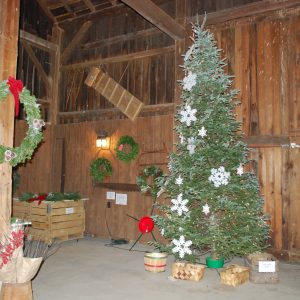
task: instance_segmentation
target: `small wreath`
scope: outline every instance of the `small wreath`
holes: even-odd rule
[[[110,162],[108,159],[99,157],[101,158],[98,158],[96,159],[91,163],[90,168],[90,174],[95,181],[101,183],[104,179],[105,177],[110,176],[111,176],[112,172],[112,167]]]
[[[146,168],[145,168],[142,173],[138,176],[136,181],[138,186],[141,190],[141,193],[145,195],[150,194],[155,200],[158,196],[157,195],[160,187],[157,181],[157,178],[161,177],[163,174],[163,172],[159,167],[155,166],[150,166]],[[150,186],[149,182],[149,178],[152,177],[152,183]]]
[[[118,159],[126,162],[130,162],[130,161],[135,159],[137,156],[139,152],[139,146],[131,136],[122,136],[117,143],[115,150],[116,151],[116,155]],[[130,148],[129,150],[127,146],[127,144]]]
[[[0,144],[0,164],[6,162],[13,166],[15,166],[26,161],[26,159],[30,159],[34,151],[38,144],[42,141],[43,137],[41,130],[45,124],[41,117],[39,106],[36,102],[36,98],[30,95],[30,93],[23,85],[22,81],[9,77],[7,81],[0,82],[0,102],[4,101],[4,100],[10,92],[14,97],[15,103],[15,107],[16,115],[18,115],[19,107],[19,100],[24,106],[24,110],[26,114],[26,121],[29,127],[25,137],[20,146],[12,148],[13,147],[6,147]]]

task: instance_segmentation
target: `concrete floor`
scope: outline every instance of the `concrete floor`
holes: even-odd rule
[[[140,245],[134,247],[133,252],[105,246],[109,241],[98,239],[86,238],[81,240],[64,242],[56,253],[46,260],[33,282],[34,300],[95,300],[99,299],[104,300],[109,299],[138,300],[176,300],[189,299],[222,300],[228,299],[233,300],[254,300],[258,299],[287,300],[300,299],[300,263],[280,263],[280,282],[275,284],[255,284],[248,282],[234,288],[220,283],[220,279],[216,270],[210,269],[205,270],[204,278],[199,282],[175,280],[170,276],[173,257],[169,256],[166,272],[154,273],[144,271],[143,261],[144,251],[151,251],[151,247]],[[238,263],[242,264],[243,260],[236,259],[229,263]],[[119,246],[125,249],[130,249],[130,244]]]

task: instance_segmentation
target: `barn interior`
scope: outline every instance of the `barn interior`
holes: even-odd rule
[[[73,223],[72,229],[61,234],[63,240],[90,238],[133,243],[139,238],[140,248],[154,238],[151,234],[141,235],[136,221],[152,212],[153,198],[142,194],[136,182],[136,178],[144,168],[153,165],[159,166],[163,171],[168,172],[168,155],[173,151],[176,138],[173,131],[177,109],[181,101],[181,88],[178,82],[185,76],[182,67],[184,54],[192,42],[192,25],[205,23],[205,28],[212,32],[223,57],[226,61],[225,72],[233,76],[233,86],[240,91],[238,95],[241,104],[236,111],[236,118],[242,122],[244,141],[251,150],[252,167],[258,178],[261,192],[264,198],[264,211],[268,214],[271,231],[269,252],[281,261],[297,264],[300,259],[300,206],[299,191],[300,137],[299,102],[300,0],[212,0],[22,0],[3,0],[0,4],[0,32],[1,36],[0,55],[0,72],[2,81],[11,75],[21,80],[36,98],[46,125],[43,131],[44,139],[35,152],[31,160],[13,169],[0,164],[0,170],[4,174],[1,186],[0,207],[2,211],[14,211],[14,204],[7,199],[17,198],[26,193],[78,192],[82,196],[84,215],[78,224]],[[1,114],[0,144],[21,144],[27,131],[26,114],[22,106],[18,118],[12,123],[14,109],[11,103],[1,103],[1,108],[7,110],[8,114]],[[136,159],[125,163],[117,159],[115,149],[120,137],[129,135],[139,144],[140,152]],[[109,160],[113,170],[112,175],[99,184],[93,180],[90,174],[90,163],[100,156]],[[103,131],[110,140],[110,148],[102,149],[96,146],[97,138]],[[12,172],[17,172],[19,177],[18,188],[12,192],[12,187],[6,188],[5,182],[11,183]],[[103,73],[107,80],[103,87],[93,80]],[[121,204],[109,197],[110,192],[120,195]],[[157,228],[153,228],[154,235],[163,240]],[[108,81],[114,91],[107,91]],[[295,299],[294,289],[289,299]],[[97,299],[100,295],[85,299]],[[41,295],[36,299],[47,299]],[[75,246],[75,242],[65,242]],[[212,287],[211,292],[218,288]]]

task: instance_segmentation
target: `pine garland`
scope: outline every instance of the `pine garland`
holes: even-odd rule
[[[0,102],[3,102],[8,95],[10,91],[11,91],[15,98],[19,96],[20,102],[24,105],[24,109],[26,114],[26,121],[29,127],[25,137],[20,146],[16,147],[7,147],[0,144],[0,164],[4,162],[8,162],[11,166],[15,166],[20,163],[24,163],[28,159],[30,159],[34,151],[43,138],[42,131],[41,133],[42,128],[45,124],[41,117],[39,106],[36,102],[36,98],[30,95],[30,92],[22,85],[21,81],[17,81],[10,77],[8,81],[4,81],[0,83]],[[17,89],[11,86],[15,83],[19,85]]]

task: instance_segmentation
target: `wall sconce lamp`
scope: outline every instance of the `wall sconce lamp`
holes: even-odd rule
[[[99,150],[109,150],[110,148],[110,137],[108,135],[107,131],[103,130],[101,130],[97,135],[96,143],[96,147],[99,148],[101,149]]]

